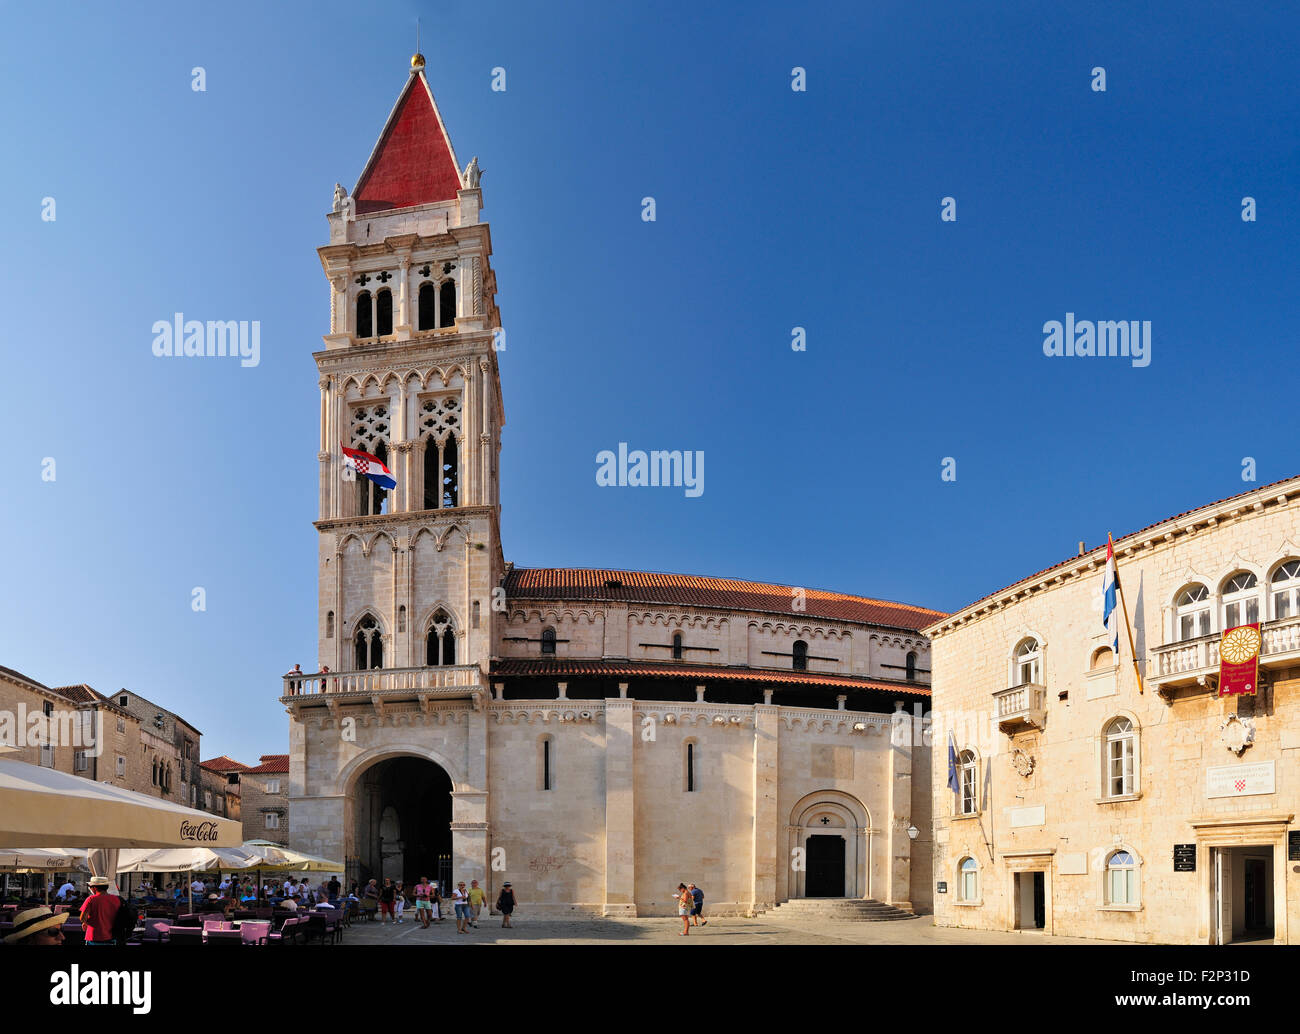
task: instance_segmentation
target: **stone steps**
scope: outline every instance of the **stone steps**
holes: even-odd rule
[[[896,921],[918,918],[915,913],[892,906],[874,899],[828,899],[807,898],[789,900],[764,913],[767,918],[784,919],[811,919],[865,922]]]

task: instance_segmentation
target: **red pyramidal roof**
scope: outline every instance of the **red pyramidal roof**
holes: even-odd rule
[[[358,215],[455,199],[461,184],[459,169],[450,140],[423,71],[411,74],[353,191]]]

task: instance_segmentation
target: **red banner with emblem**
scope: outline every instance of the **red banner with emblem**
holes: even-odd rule
[[[1257,689],[1259,655],[1262,640],[1259,622],[1230,628],[1224,632],[1220,644],[1220,669],[1218,697],[1244,694],[1255,694]]]

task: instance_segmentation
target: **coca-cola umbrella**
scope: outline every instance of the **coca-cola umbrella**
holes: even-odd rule
[[[189,873],[216,870],[246,870],[259,866],[261,859],[239,848],[220,848],[192,847],[149,850],[126,850],[119,853],[117,873],[158,872],[184,871]],[[191,879],[189,891],[190,910],[193,911],[193,892]]]
[[[238,847],[242,840],[242,824],[133,791],[0,756],[0,844],[12,849],[35,847],[62,847],[73,843],[91,848]]]
[[[88,853],[85,849],[67,848],[25,848],[21,849],[0,849],[0,873],[4,874],[3,884],[4,892],[7,897],[9,882],[8,877],[10,873],[46,873],[80,871],[88,871]],[[42,880],[45,898],[48,903],[49,890],[48,881]]]

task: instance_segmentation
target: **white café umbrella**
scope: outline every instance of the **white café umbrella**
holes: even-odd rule
[[[184,871],[189,873],[216,870],[244,870],[259,866],[260,859],[239,848],[218,848],[194,847],[147,850],[125,850],[120,852],[117,869],[119,873]],[[193,909],[193,892],[191,879],[189,891],[190,908]]]
[[[13,848],[58,847],[71,843],[88,845],[92,852],[88,860],[92,872],[115,882],[117,848],[204,846],[209,847],[237,846],[243,837],[241,824],[130,790],[0,756],[0,842]]]
[[[15,848],[63,846],[69,844],[86,844],[93,848],[238,847],[242,840],[241,824],[130,790],[6,758],[0,756],[0,843]]]
[[[67,848],[27,848],[23,849],[0,849],[0,872],[5,874],[4,886],[7,892],[9,873],[40,873],[63,872],[75,870],[89,871],[88,853],[85,849]],[[43,892],[48,904],[49,888],[47,880],[42,880]]]

